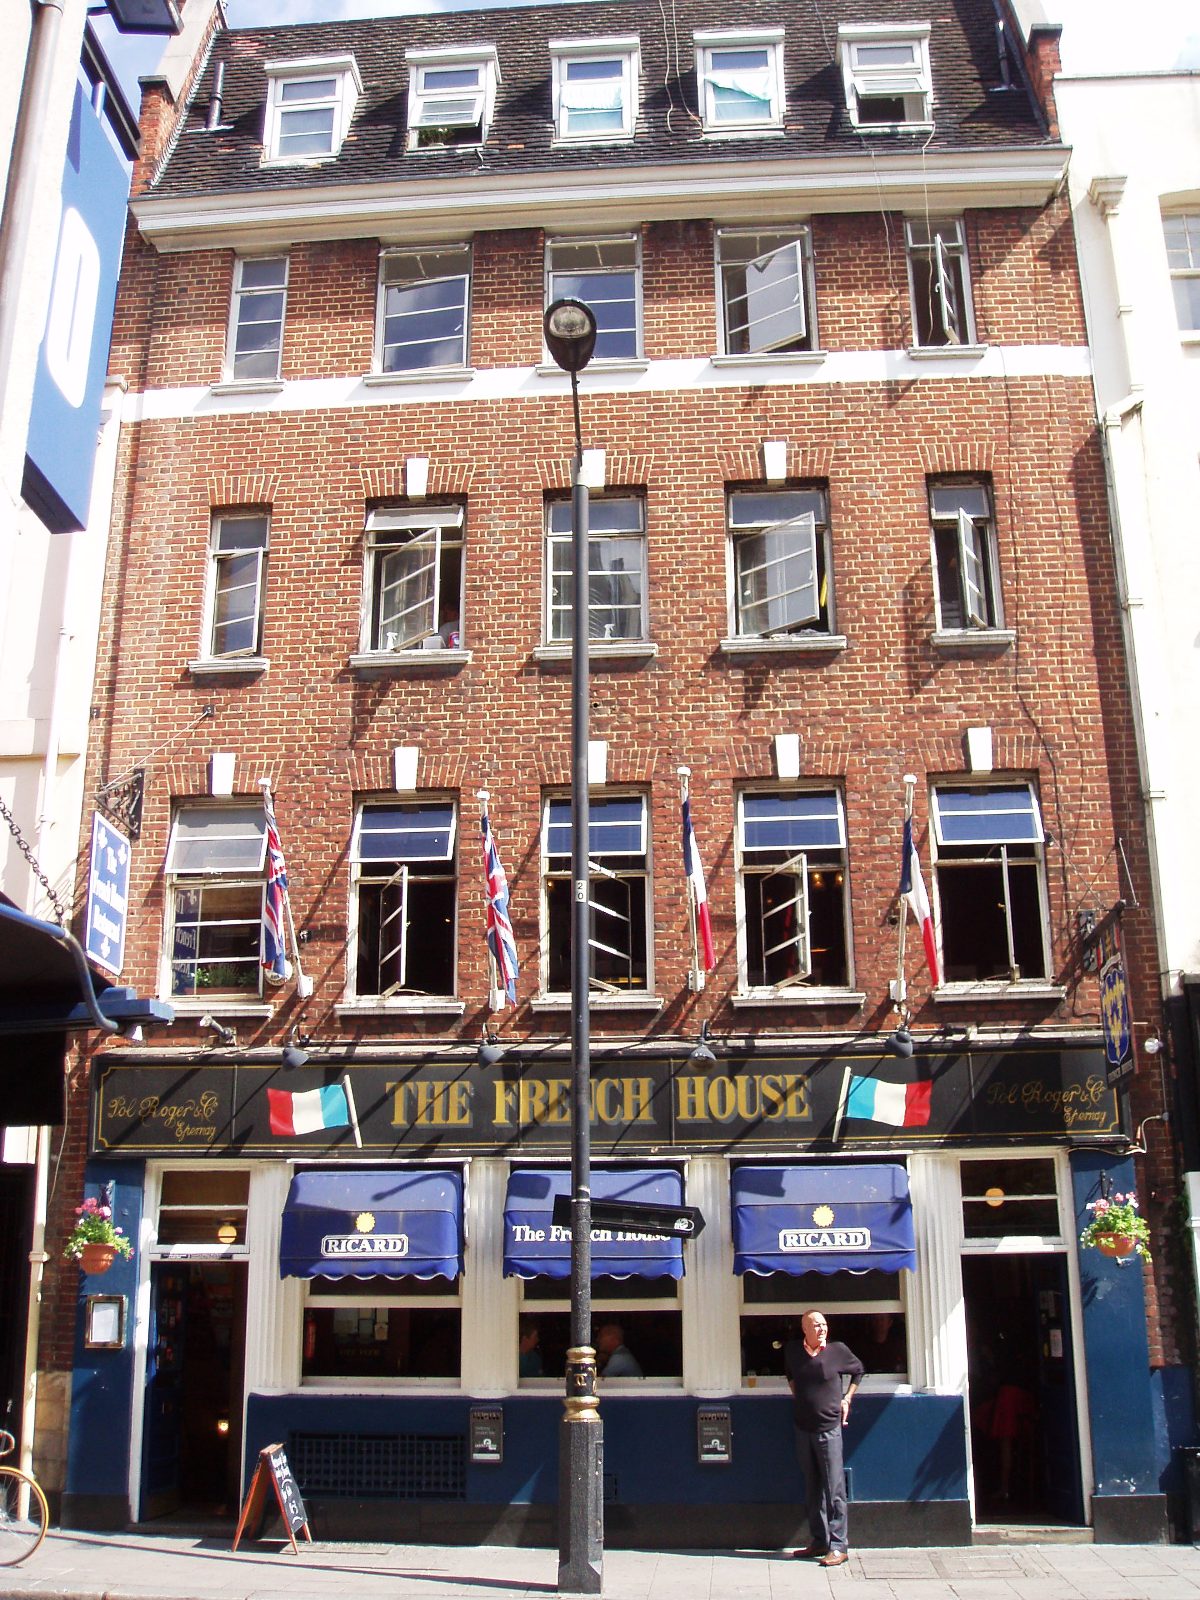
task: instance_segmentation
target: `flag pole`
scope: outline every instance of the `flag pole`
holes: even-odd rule
[[[852,1068],[848,1063],[844,1071],[832,1136],[832,1142],[836,1144],[840,1138],[841,1130],[845,1115],[848,1099],[849,1084]]]
[[[342,1082],[347,1101],[347,1105],[354,1139],[357,1148],[362,1149],[363,1147],[356,1105],[351,1084],[349,1073],[345,1072],[343,1076]]]
[[[488,969],[489,973],[488,1002],[489,1015],[502,1010],[508,998],[501,983],[499,969],[489,944],[488,949]],[[476,797],[480,804],[483,816],[488,817],[490,829],[490,815],[488,811],[490,792],[485,787],[476,791]]]
[[[286,918],[290,936],[291,952],[295,968],[297,996],[303,1000],[311,997],[314,991],[314,980],[303,972],[291,903],[290,887],[284,889],[283,896]],[[264,800],[271,800],[271,782],[269,778],[259,778],[259,784],[264,793]]]
[[[689,874],[687,881],[686,888],[692,951],[689,978],[689,986],[693,992],[698,992],[705,987],[705,975],[702,969],[699,954],[697,911],[694,885]],[[681,811],[683,804],[689,799],[691,769],[684,764],[677,768],[681,792]]]
[[[908,914],[907,899],[901,894],[899,911],[898,956],[897,975],[894,986],[893,998],[903,1021],[906,1015],[907,992],[905,970],[906,937]],[[917,779],[915,774],[904,774],[905,795],[904,808],[904,822],[911,824]]]

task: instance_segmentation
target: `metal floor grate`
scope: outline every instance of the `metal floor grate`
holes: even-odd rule
[[[288,1456],[302,1493],[306,1496],[334,1498],[375,1498],[449,1501],[466,1499],[466,1440],[461,1436],[404,1434],[380,1436],[345,1434],[294,1433],[289,1437]]]

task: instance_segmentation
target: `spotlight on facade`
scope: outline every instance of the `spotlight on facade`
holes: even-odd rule
[[[485,1030],[482,1037],[477,1053],[478,1064],[482,1067],[491,1067],[497,1064],[503,1059],[505,1052],[496,1034]]]
[[[282,1053],[282,1063],[285,1068],[292,1069],[303,1067],[309,1060],[307,1046],[311,1044],[310,1037],[300,1032],[298,1025],[293,1027],[290,1031]]]
[[[892,1054],[901,1058],[908,1058],[912,1056],[914,1051],[914,1041],[910,1031],[906,1025],[902,1024],[886,1039],[886,1048]]]
[[[693,1064],[705,1067],[716,1065],[717,1057],[709,1042],[708,1021],[704,1020],[701,1025],[699,1039],[688,1055],[688,1061]]]
[[[210,1014],[206,1013],[200,1017],[198,1027],[202,1030],[210,1031],[215,1035],[218,1042],[226,1047],[235,1046],[237,1042],[235,1030],[222,1024]]]

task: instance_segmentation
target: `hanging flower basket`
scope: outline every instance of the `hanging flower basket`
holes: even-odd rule
[[[1123,1260],[1136,1253],[1148,1261],[1152,1259],[1149,1247],[1150,1235],[1149,1225],[1139,1212],[1136,1194],[1131,1193],[1098,1198],[1088,1204],[1092,1219],[1080,1234],[1080,1244],[1087,1248],[1094,1248],[1112,1258]]]
[[[90,1242],[83,1245],[79,1258],[79,1264],[84,1272],[90,1275],[99,1275],[108,1271],[114,1262],[118,1253],[115,1246],[96,1242]]]
[[[1123,1259],[1134,1253],[1137,1242],[1133,1236],[1113,1233],[1106,1235],[1098,1235],[1095,1240],[1095,1247],[1103,1254],[1118,1259]]]
[[[124,1234],[121,1228],[113,1223],[111,1207],[90,1196],[75,1210],[76,1222],[65,1243],[63,1253],[64,1259],[77,1263],[87,1273],[98,1274],[108,1271],[117,1255],[128,1258],[132,1250],[131,1242]]]

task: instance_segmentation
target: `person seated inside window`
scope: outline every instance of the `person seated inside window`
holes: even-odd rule
[[[539,1347],[540,1333],[537,1321],[533,1317],[523,1316],[519,1319],[519,1378],[539,1377],[543,1375],[543,1359]]]

